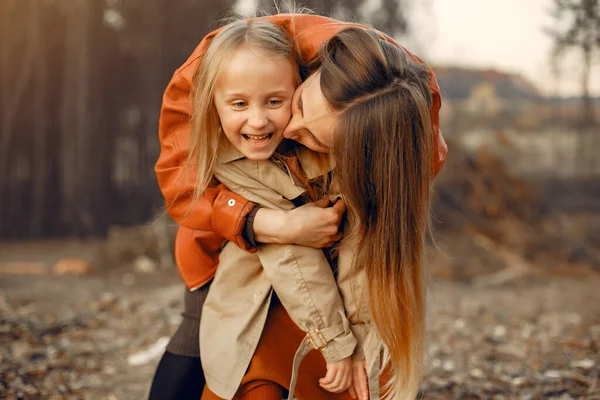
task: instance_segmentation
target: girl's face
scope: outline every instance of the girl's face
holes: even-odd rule
[[[271,55],[262,51],[254,51],[242,48],[236,51],[219,78],[215,90],[214,103],[218,113],[223,131],[229,141],[246,157],[253,160],[264,160],[270,157],[283,139],[283,132],[291,117],[291,101],[298,79],[298,69],[296,64],[282,56]]]

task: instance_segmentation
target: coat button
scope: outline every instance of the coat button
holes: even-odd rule
[[[228,205],[231,207],[233,207],[235,204],[236,203],[234,199],[229,199],[228,201]]]

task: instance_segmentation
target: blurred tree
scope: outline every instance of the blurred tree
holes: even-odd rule
[[[583,174],[592,173],[597,169],[598,163],[596,150],[600,136],[594,129],[594,107],[590,94],[590,81],[592,64],[596,55],[600,54],[600,0],[553,0],[553,7],[551,14],[555,22],[555,26],[546,30],[554,42],[552,54],[553,62],[558,63],[570,51],[575,50],[580,52],[582,61],[581,85],[582,95],[582,113],[579,125],[580,135],[578,141],[576,162],[575,167]]]
[[[103,172],[109,164],[107,160],[111,150],[105,146],[107,133],[102,123],[105,116],[101,116],[103,105],[101,96],[103,83],[102,69],[105,44],[100,33],[104,30],[102,17],[106,2],[99,0],[79,0],[66,3],[62,2],[58,4],[64,16],[65,29],[62,73],[64,78],[61,91],[58,95],[62,106],[60,112],[60,176],[59,185],[62,203],[61,218],[69,234],[84,237],[91,236],[99,232],[104,233],[108,227],[105,204],[102,200],[108,187]]]
[[[593,59],[595,54],[600,54],[600,0],[553,0],[553,7],[551,14],[555,22],[555,26],[546,30],[554,41],[552,57],[559,60],[570,50],[576,50],[581,53],[582,63],[581,87],[582,91],[583,108],[582,123],[584,127],[591,125],[594,121],[593,108],[590,96],[590,77]]]
[[[257,9],[265,11],[269,13],[273,13],[277,10],[284,12],[292,12],[301,8],[307,8],[317,14],[329,16],[333,14],[338,3],[337,1],[329,0],[306,0],[297,2],[289,1],[257,0],[255,3]]]
[[[228,0],[0,0],[0,166],[0,239],[34,238],[58,236],[102,236],[114,225],[140,224],[152,218],[160,206],[161,198],[152,168],[160,151],[156,130],[163,90],[176,68],[182,65],[205,34],[217,27],[239,1]],[[297,0],[298,6],[304,6],[319,14],[374,25],[392,36],[407,30],[405,6],[413,0],[380,0],[365,7],[362,0]],[[261,6],[269,13],[275,8],[272,0],[252,0],[252,4]],[[279,0],[281,11],[290,11],[291,0]]]
[[[409,27],[409,23],[407,13],[411,0],[381,0],[381,7],[375,10],[371,18],[371,24],[380,30],[393,37],[407,33]]]
[[[227,17],[227,13],[235,6],[237,0],[173,0],[167,1],[161,0],[163,4],[163,11],[162,20],[164,24],[164,42],[165,60],[168,60],[164,67],[169,78],[172,72],[184,62],[205,35],[220,25],[223,18]]]
[[[409,28],[408,13],[408,8],[411,4],[413,0],[377,0],[377,4],[374,10],[366,13],[363,12],[365,4],[364,0],[306,0],[298,2],[279,2],[279,6],[275,6],[273,0],[258,0],[257,5],[260,8],[272,13],[276,7],[285,12],[289,11],[294,8],[289,6],[294,4],[298,7],[305,7],[319,15],[331,16],[339,19],[368,24],[393,37],[407,33]]]
[[[18,12],[16,0],[0,1],[0,86],[3,90],[0,90],[0,221],[6,220],[11,199],[8,193],[9,186],[11,179],[9,172],[10,161],[9,157],[14,137],[14,131],[15,119],[20,98],[24,91],[30,73],[33,53],[26,45],[27,33],[25,29],[25,24],[13,25],[9,23],[16,20],[22,21]],[[20,76],[15,77],[13,73],[14,59],[23,65]]]
[[[128,224],[139,221],[155,212],[160,195],[157,191],[151,192],[146,189],[156,186],[153,168],[160,150],[156,132],[163,91],[175,70],[184,63],[204,36],[216,27],[234,5],[236,0],[131,0],[120,2],[115,10],[122,14],[125,24],[118,35],[120,64],[113,72],[120,78],[116,88],[130,87],[128,93],[118,93],[120,119],[119,134],[115,141],[114,162],[117,168],[114,181],[119,190],[112,191],[113,209],[123,211],[116,216],[118,223]],[[118,206],[127,203],[139,205],[136,210],[127,210]]]

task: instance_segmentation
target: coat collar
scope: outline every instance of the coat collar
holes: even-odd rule
[[[309,180],[311,180],[329,173],[334,168],[335,164],[333,158],[330,154],[317,153],[301,145],[291,141],[288,141],[289,144],[280,155],[284,158],[293,157],[297,157],[302,169]],[[225,164],[246,158],[245,156],[231,144],[231,142],[222,134],[217,155],[219,163]]]
[[[232,162],[241,159],[246,157],[229,142],[223,133],[219,140],[219,145],[217,153],[218,163],[224,164]]]

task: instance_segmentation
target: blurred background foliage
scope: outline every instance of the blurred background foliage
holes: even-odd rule
[[[111,225],[131,225],[149,221],[160,207],[161,198],[156,186],[153,169],[159,150],[156,132],[162,93],[174,70],[183,63],[204,35],[220,25],[219,21],[231,13],[237,2],[218,0],[90,0],[80,1],[42,0],[5,0],[0,5],[0,63],[1,93],[0,239],[25,239],[60,236],[88,237],[105,235]],[[406,32],[407,22],[399,2],[385,0],[380,9],[370,12],[367,19],[389,33]],[[341,2],[312,0],[302,4],[317,13],[353,20],[360,11],[362,2],[355,0]],[[266,12],[274,12],[273,3],[266,0],[257,5]]]
[[[271,1],[176,0],[3,0],[0,4],[0,230],[0,240],[11,241],[56,238],[101,239],[119,250],[103,251],[105,263],[128,262],[141,255],[164,262],[171,248],[156,236],[166,235],[171,244],[174,227],[163,218],[151,225],[165,211],[152,169],[159,153],[157,126],[162,93],[174,70],[184,62],[202,38],[235,8],[249,16],[257,6],[270,13],[275,9]],[[600,49],[600,6],[597,0],[552,0],[552,26],[542,27],[556,44],[550,58],[556,65],[556,80],[560,80],[560,61],[571,52],[582,59],[581,96],[568,98],[547,96],[521,75],[497,70],[433,65],[443,93],[442,130],[451,148],[448,163],[438,180],[434,207],[435,233],[444,247],[432,257],[440,275],[468,279],[482,272],[502,271],[509,265],[558,267],[576,264],[600,268],[600,170],[599,99],[589,92],[589,80]],[[420,0],[381,0],[377,2],[313,0],[300,4],[320,14],[370,24],[400,39],[414,35],[410,10]],[[290,4],[280,3],[279,9],[287,11]]]

